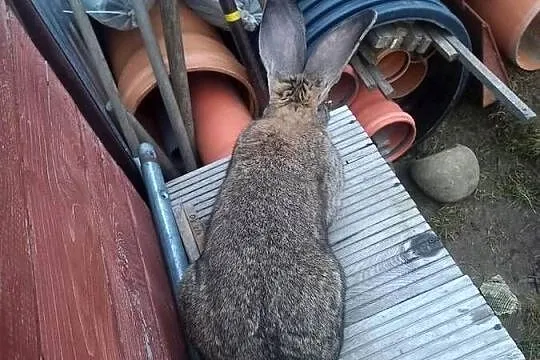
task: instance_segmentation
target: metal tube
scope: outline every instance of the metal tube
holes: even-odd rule
[[[177,138],[183,162],[187,171],[191,171],[197,169],[197,164],[190,140],[183,122],[182,118],[169,78],[157,41],[153,32],[148,13],[145,6],[141,0],[132,0],[132,5],[134,9],[136,20],[144,42],[157,82],[166,110],[174,132]]]
[[[142,143],[139,147],[139,156],[141,164],[141,170],[143,178],[148,194],[151,210],[165,260],[172,289],[176,299],[178,299],[181,281],[184,272],[188,266],[188,261],[177,225],[167,189],[153,147],[147,143]]]
[[[454,36],[446,33],[442,33],[443,38],[456,50],[459,55],[459,60],[467,70],[468,70],[484,84],[487,88],[491,90],[497,99],[505,106],[522,122],[530,122],[536,118],[536,113],[526,104],[494,74],[465,46]]]
[[[120,99],[114,79],[97,38],[89,19],[80,0],[68,0],[73,11],[75,21],[80,30],[85,43],[89,50],[90,55],[98,75],[105,89],[115,115],[116,122],[122,133],[133,156],[137,155],[137,147],[139,143],[136,134],[129,121],[126,115],[126,111]]]
[[[454,61],[459,58],[459,54],[457,51],[440,32],[435,29],[429,27],[425,27],[427,32],[433,41],[434,46],[445,59],[450,62]]]
[[[133,127],[136,134],[140,142],[147,142],[151,144],[154,148],[156,152],[158,161],[162,165],[164,174],[166,178],[171,179],[175,178],[180,176],[180,172],[174,165],[170,159],[156,142],[153,138],[139,122],[132,113],[127,112],[128,119]]]
[[[161,0],[160,6],[164,37],[167,51],[167,56],[169,65],[171,82],[175,97],[191,143],[192,149],[196,150],[194,138],[194,127],[192,115],[191,103],[187,72],[186,69],[180,20],[178,10],[178,0]]]

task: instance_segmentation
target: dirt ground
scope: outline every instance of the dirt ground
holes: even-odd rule
[[[463,270],[478,286],[496,274],[500,274],[518,297],[521,303],[521,313],[509,319],[503,319],[505,325],[529,360],[540,359],[540,125],[538,121],[529,126],[515,125],[515,118],[497,104],[485,110],[474,99],[473,92],[469,91],[456,109],[445,121],[434,135],[418,146],[406,157],[395,165],[396,172],[428,221],[443,240],[447,248]],[[481,171],[480,183],[476,192],[466,200],[453,204],[439,204],[426,197],[408,177],[408,164],[416,157],[423,157],[453,146],[458,143],[469,146],[477,155]],[[521,71],[509,65],[510,87],[540,115],[540,71],[533,73]]]

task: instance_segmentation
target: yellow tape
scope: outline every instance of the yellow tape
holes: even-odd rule
[[[234,12],[227,14],[224,15],[225,20],[230,23],[235,22],[241,19],[241,14],[239,10],[234,11]]]

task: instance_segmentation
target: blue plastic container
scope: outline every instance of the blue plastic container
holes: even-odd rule
[[[450,32],[469,48],[471,47],[470,39],[464,26],[456,16],[443,4],[437,0],[299,0],[298,4],[304,15],[306,26],[308,49],[323,34],[331,28],[351,16],[363,10],[370,8],[378,12],[376,27],[399,21],[420,21],[434,24]],[[416,142],[423,140],[434,130],[459,99],[469,74],[458,61],[448,63],[437,53],[429,61],[429,71],[421,86],[408,96],[400,100],[400,104],[404,110],[410,113],[416,121],[417,131],[417,137]]]

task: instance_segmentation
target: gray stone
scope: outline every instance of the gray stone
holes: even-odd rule
[[[463,199],[472,194],[478,186],[480,171],[478,161],[473,151],[467,147],[462,145],[457,145],[455,147],[413,162],[410,169],[411,176],[422,191],[432,198],[440,202],[455,202]]]
[[[506,315],[511,315],[520,310],[520,303],[516,295],[511,290],[504,280],[501,275],[496,275],[484,282],[480,287],[480,291],[497,316]]]

